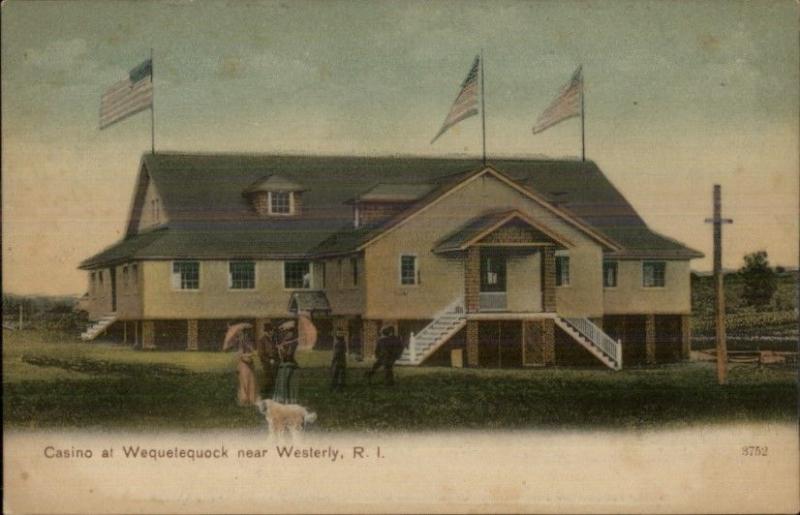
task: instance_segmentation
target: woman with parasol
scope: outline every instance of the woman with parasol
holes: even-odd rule
[[[240,323],[229,326],[223,344],[223,352],[237,346],[237,372],[239,385],[238,392],[238,402],[240,406],[246,406],[255,405],[258,399],[257,389],[254,365],[254,355],[255,351],[252,336],[251,338],[252,325],[248,323]]]

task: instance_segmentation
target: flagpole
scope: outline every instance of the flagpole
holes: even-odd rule
[[[480,60],[481,88],[481,104],[482,126],[482,146],[483,150],[482,154],[483,158],[483,165],[485,166],[487,161],[486,154],[486,135],[485,112],[484,85],[484,78],[483,55],[483,49],[481,49]]]
[[[585,161],[585,116],[584,93],[584,79],[582,71],[582,64],[581,66],[581,141],[582,151],[581,155],[582,157],[582,161]]]
[[[154,82],[154,75],[153,54],[153,50],[151,47],[150,52],[150,63],[151,69],[150,71],[151,85],[153,89],[152,94],[153,96],[151,102],[151,154],[155,155],[155,135],[154,128],[155,124],[154,105],[155,101]]]

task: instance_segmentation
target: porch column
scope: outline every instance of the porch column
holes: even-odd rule
[[[645,340],[646,362],[648,364],[656,364],[656,346],[655,323],[655,314],[647,314],[645,322]]]
[[[475,367],[479,366],[479,335],[478,326],[479,322],[476,320],[468,320],[466,327],[466,343],[467,365],[470,367]]]
[[[379,320],[363,320],[363,342],[364,354],[363,358],[366,359],[374,356],[379,330]]]
[[[555,265],[555,247],[545,247],[542,251],[542,301],[543,311],[548,312],[556,312],[556,291],[555,276],[556,272]]]
[[[198,342],[198,320],[192,319],[187,321],[187,350],[191,351],[195,351],[199,349]]]
[[[465,303],[466,313],[472,313],[478,312],[480,308],[480,248],[472,246],[468,248],[464,260],[465,267],[464,271]]]
[[[545,319],[543,322],[542,345],[543,345],[542,351],[543,363],[546,365],[551,365],[555,364],[555,323],[553,319]]]
[[[142,350],[151,350],[156,348],[155,343],[155,338],[154,321],[150,320],[142,320]]]
[[[691,344],[691,315],[681,315],[681,322],[682,335],[681,344],[681,356],[683,360],[690,360]]]

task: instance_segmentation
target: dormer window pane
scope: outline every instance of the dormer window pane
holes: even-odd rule
[[[274,214],[291,214],[290,192],[271,192],[270,195],[271,199],[270,204],[270,211]]]

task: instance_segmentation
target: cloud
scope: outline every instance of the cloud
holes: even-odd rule
[[[85,60],[88,53],[88,47],[87,43],[84,39],[77,38],[66,41],[52,41],[48,45],[41,49],[29,48],[24,53],[24,60],[34,66],[47,70],[57,71],[69,69]]]

